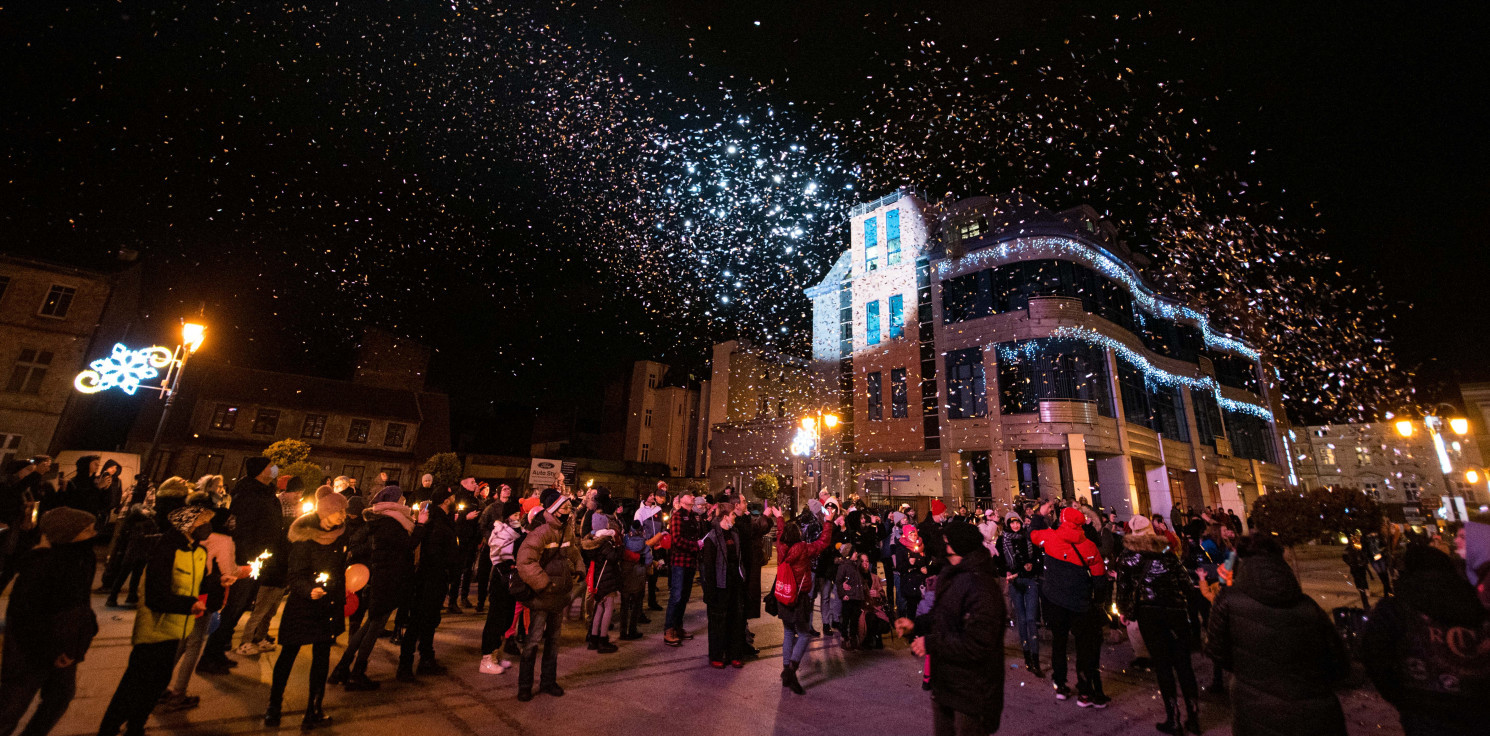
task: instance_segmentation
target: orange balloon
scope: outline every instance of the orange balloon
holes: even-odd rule
[[[345,572],[345,588],[350,593],[355,593],[365,587],[370,577],[370,572],[367,566],[359,563],[348,566]]]

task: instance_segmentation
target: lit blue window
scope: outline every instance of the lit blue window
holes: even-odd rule
[[[887,265],[897,265],[901,259],[901,242],[899,212],[898,208],[886,212],[885,219]]]
[[[888,301],[890,339],[901,338],[904,332],[903,295],[892,295]]]
[[[878,266],[879,251],[878,238],[878,217],[869,217],[864,222],[864,238],[865,248],[866,270],[875,270]]]
[[[876,345],[880,343],[881,336],[880,331],[880,304],[878,300],[869,302],[866,304],[866,340],[868,345]]]

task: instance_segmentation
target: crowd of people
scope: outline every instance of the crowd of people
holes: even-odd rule
[[[1011,630],[1029,676],[1049,680],[1054,699],[1099,711],[1109,706],[1100,665],[1104,639],[1127,638],[1135,655],[1129,669],[1151,672],[1164,709],[1163,734],[1202,733],[1197,655],[1211,661],[1208,691],[1229,699],[1235,734],[1344,734],[1346,721],[1334,687],[1349,673],[1353,651],[1410,734],[1479,733],[1490,716],[1490,523],[1456,526],[1447,550],[1392,530],[1355,540],[1344,555],[1351,570],[1376,569],[1384,594],[1346,643],[1336,620],[1304,592],[1283,550],[1267,532],[1247,534],[1235,513],[1211,509],[1122,518],[1079,501],[1021,500],[1002,509],[952,509],[932,499],[921,519],[908,503],[892,509],[821,492],[796,513],[766,501],[751,504],[729,487],[713,495],[670,494],[665,483],[638,499],[616,498],[603,488],[570,489],[562,482],[521,494],[466,478],[444,487],[427,474],[409,492],[383,478],[364,494],[350,478],[303,479],[285,476],[266,458],[252,458],[231,488],[217,475],[152,483],[140,476],[125,494],[117,465],[84,456],[64,485],[50,481],[50,458],[17,461],[0,482],[3,581],[11,590],[0,670],[0,736],[8,736],[39,699],[23,734],[42,736],[62,717],[76,689],[77,669],[98,629],[91,596],[135,610],[129,661],[98,728],[101,735],[140,734],[152,712],[191,710],[201,699],[189,692],[193,675],[223,677],[245,659],[277,652],[262,717],[266,727],[279,727],[295,662],[309,650],[309,681],[300,726],[310,730],[330,722],[324,704],[328,684],[352,693],[378,690],[387,674],[404,683],[446,674],[434,637],[446,615],[482,614],[477,673],[498,676],[516,666],[517,700],[564,696],[559,680],[560,632],[567,621],[584,621],[586,647],[600,655],[616,653],[659,613],[663,645],[682,649],[695,637],[684,625],[696,584],[706,616],[706,644],[697,649],[713,669],[740,668],[760,655],[750,623],[766,614],[782,622],[781,687],[801,696],[809,641],[829,637],[845,652],[883,649],[887,639],[903,638],[919,663],[936,734],[989,734],[998,729],[1003,713],[1005,630]],[[373,652],[386,637],[399,653],[393,673],[369,672]],[[101,585],[95,589],[99,549],[105,549]],[[333,647],[344,633],[346,646],[333,665]]]

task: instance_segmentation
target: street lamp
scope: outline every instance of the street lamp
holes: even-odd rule
[[[182,375],[187,361],[203,344],[206,328],[203,324],[187,322],[182,325],[181,337],[183,341],[174,350],[165,378],[158,389],[164,395],[165,401],[159,421],[143,466],[146,473],[153,473],[153,465],[161,438],[176,397]]]
[[[817,469],[817,491],[821,492],[823,485],[823,477],[821,439],[824,430],[836,428],[840,420],[837,415],[819,410],[813,415],[804,416],[800,422],[800,428],[792,442],[790,452],[798,458],[812,458]],[[800,492],[802,485],[800,479],[796,485]],[[797,478],[801,479],[801,473],[796,473]]]
[[[1458,513],[1455,501],[1457,497],[1452,479],[1453,469],[1448,450],[1443,438],[1443,429],[1446,422],[1450,431],[1459,436],[1468,434],[1469,426],[1467,418],[1460,416],[1445,417],[1437,413],[1440,408],[1448,407],[1451,412],[1457,413],[1457,407],[1446,403],[1440,403],[1425,411],[1423,417],[1423,424],[1431,439],[1438,459],[1445,486],[1445,492],[1449,499],[1449,508],[1448,521],[1457,520]],[[1411,437],[1415,428],[1413,422],[1407,418],[1394,422],[1397,433],[1405,438]],[[1466,480],[1469,473],[1474,471],[1466,471]]]

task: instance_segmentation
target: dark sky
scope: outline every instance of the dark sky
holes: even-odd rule
[[[453,151],[388,144],[399,121],[373,104],[381,95],[404,106],[420,82],[419,53],[449,28],[449,8],[425,2],[374,3],[305,18],[298,9],[204,1],[70,5],[31,3],[0,8],[0,249],[86,261],[121,245],[139,249],[152,268],[155,316],[164,318],[203,302],[222,325],[215,348],[231,361],[332,373],[345,368],[349,329],[327,325],[353,301],[360,319],[419,335],[437,347],[435,378],[468,406],[534,402],[561,386],[596,383],[603,367],[653,356],[697,366],[713,333],[670,338],[594,255],[570,253],[543,229],[545,192],[532,191],[520,169],[490,163],[477,183],[441,162]],[[1483,307],[1489,155],[1477,103],[1488,70],[1482,44],[1490,14],[1481,3],[1212,3],[1118,4],[1124,17],[1148,12],[1145,22],[1125,25],[1135,51],[1123,63],[1160,67],[1182,79],[1231,159],[1257,152],[1254,170],[1297,220],[1323,230],[1322,246],[1362,273],[1354,281],[1410,308],[1391,328],[1405,365],[1423,365],[1426,379],[1490,378],[1490,312]],[[870,72],[928,38],[947,44],[1053,47],[1065,39],[1092,40],[1109,26],[1084,3],[937,2],[931,17],[907,14],[905,2],[634,2],[546,12],[584,38],[618,40],[654,77],[744,87],[751,80],[771,83],[772,94],[829,109],[861,100]],[[333,53],[376,32],[379,75],[347,73],[360,59]],[[362,286],[353,288],[329,266],[351,263]],[[449,122],[432,96],[430,118]],[[508,198],[524,208],[519,215],[501,209]]]

